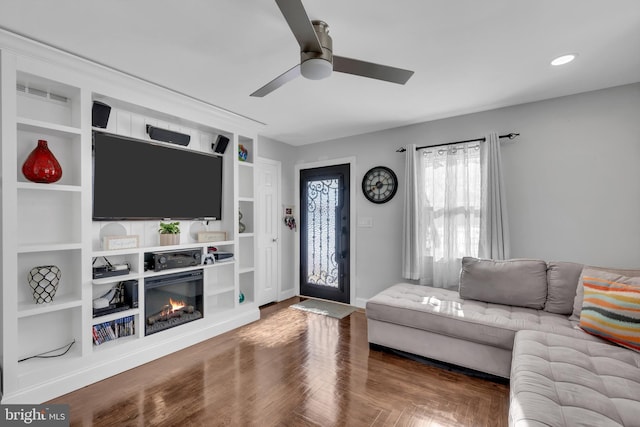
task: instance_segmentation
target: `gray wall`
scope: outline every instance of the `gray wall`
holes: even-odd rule
[[[293,166],[285,171],[284,163],[300,163],[352,156],[357,158],[355,174],[358,190],[363,175],[371,166],[384,165],[393,169],[398,176],[401,188],[393,200],[383,205],[375,205],[367,201],[359,190],[353,199],[357,218],[373,218],[373,228],[357,228],[356,290],[357,300],[351,302],[359,304],[395,282],[402,281],[400,272],[402,203],[404,183],[404,154],[395,153],[395,148],[411,143],[426,145],[480,137],[491,131],[502,133],[518,132],[522,135],[514,141],[503,144],[503,158],[507,190],[512,256],[581,262],[586,264],[632,268],[640,265],[640,84],[630,85],[419,124],[294,148],[269,140],[270,150],[261,150],[261,155],[283,156],[283,182],[290,181],[290,193],[284,197],[293,203]],[[293,250],[283,251],[283,258],[295,265]],[[286,246],[293,249],[297,233]]]

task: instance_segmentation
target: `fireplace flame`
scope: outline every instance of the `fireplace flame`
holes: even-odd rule
[[[174,312],[181,309],[185,307],[186,305],[184,301],[176,301],[171,298],[169,300],[171,307],[171,312]]]

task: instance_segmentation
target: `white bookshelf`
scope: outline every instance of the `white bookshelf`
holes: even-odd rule
[[[0,31],[0,116],[2,224],[2,334],[1,339],[2,403],[40,403],[260,318],[255,301],[254,164],[257,154],[256,136],[259,125],[252,121],[108,69]],[[180,244],[175,246],[159,246],[157,231],[159,221],[118,221],[129,233],[140,236],[139,248],[108,251],[102,248],[100,234],[106,223],[92,221],[92,139],[91,106],[96,99],[112,106],[107,132],[148,140],[144,127],[149,124],[191,134],[190,149],[211,153],[211,144],[219,134],[232,140],[223,156],[223,219],[205,225],[209,231],[226,231],[227,241],[199,243],[188,231],[194,226],[193,221],[181,221],[182,234]],[[203,269],[203,318],[150,336],[144,336],[144,279],[194,269]],[[159,272],[144,271],[144,255],[148,252],[185,249],[207,250],[211,245],[235,255],[230,261]],[[20,167],[39,139],[45,139],[64,170],[61,180],[53,184],[39,184],[25,180]],[[138,280],[139,307],[93,318],[92,299],[123,280]],[[52,303],[35,304],[27,280],[28,271],[38,265],[56,265],[63,271],[59,287]],[[135,318],[136,334],[96,345],[92,341],[92,326],[130,316]],[[128,263],[132,269],[125,275],[98,279],[92,278],[92,263],[105,256],[112,262]],[[71,349],[61,357],[21,360],[72,343]],[[238,159],[238,148],[242,144],[248,151],[246,162]],[[247,231],[240,233],[238,221],[241,210]],[[244,295],[244,303],[239,302],[240,293]]]
[[[244,232],[238,234],[237,247],[236,251],[238,262],[238,288],[244,299],[240,305],[249,305],[255,303],[256,287],[254,271],[256,255],[255,230],[255,195],[254,190],[256,186],[255,181],[254,165],[257,146],[252,138],[239,135],[237,141],[238,146],[242,145],[248,151],[247,160],[238,162],[238,208],[242,215],[242,222],[245,226]]]

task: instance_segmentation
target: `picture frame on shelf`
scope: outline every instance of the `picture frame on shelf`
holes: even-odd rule
[[[104,250],[109,250],[130,249],[139,247],[139,235],[127,235],[125,236],[104,236],[102,240],[102,246]]]
[[[199,243],[208,242],[212,242],[227,241],[227,233],[224,231],[201,231],[197,233],[197,239]]]

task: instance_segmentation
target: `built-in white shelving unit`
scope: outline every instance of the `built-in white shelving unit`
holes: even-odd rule
[[[242,214],[241,222],[245,225],[243,233],[239,233],[238,246],[238,255],[239,288],[245,303],[252,304],[256,299],[256,291],[254,275],[255,267],[256,252],[255,229],[255,201],[254,196],[255,180],[254,165],[256,150],[256,146],[253,139],[240,135],[238,138],[238,145],[244,147],[247,152],[247,157],[245,161],[239,162],[238,179],[239,186],[238,195],[238,200],[239,210]]]
[[[39,403],[181,349],[260,318],[256,302],[254,164],[257,154],[256,136],[259,125],[252,121],[58,51],[0,31],[0,121],[1,163],[2,310],[1,327],[2,403]],[[231,140],[223,157],[223,219],[206,223],[181,220],[181,243],[174,246],[159,246],[157,231],[159,221],[123,221],[116,223],[130,234],[139,236],[139,248],[104,250],[101,246],[101,231],[111,224],[92,220],[92,132],[91,113],[93,100],[104,102],[112,107],[106,132],[148,140],[145,129],[148,124],[188,134],[192,137],[188,149],[210,153],[218,134]],[[144,328],[144,279],[172,273],[202,269],[203,275],[203,318],[145,337]],[[195,249],[206,253],[210,246],[235,255],[225,262],[155,272],[145,270],[145,253],[162,250]],[[52,185],[29,182],[21,172],[21,166],[39,139],[45,139],[64,170],[61,180]],[[93,318],[92,301],[121,281],[137,281],[139,306]],[[53,303],[35,304],[26,276],[34,266],[57,265],[63,274]],[[94,345],[93,326],[133,318],[134,333],[98,345]],[[113,263],[126,263],[131,267],[127,275],[93,279],[92,264],[105,256]],[[227,241],[200,243],[190,229],[227,232]],[[70,348],[63,356],[52,358],[31,358],[57,348],[52,354],[61,354],[68,344]],[[239,160],[238,151],[240,144],[248,151],[246,160]],[[240,229],[240,212],[245,228]]]

